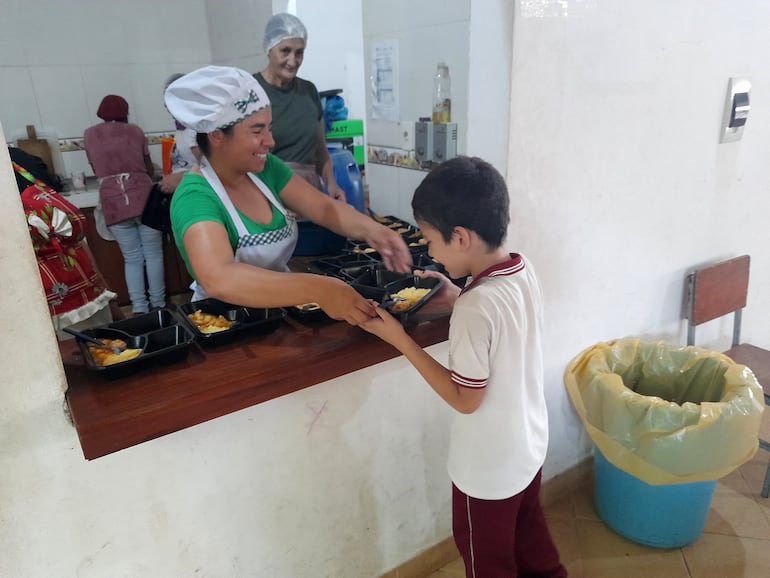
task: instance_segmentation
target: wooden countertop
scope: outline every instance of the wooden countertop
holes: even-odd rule
[[[69,387],[66,396],[85,458],[94,459],[120,450],[382,362],[400,355],[396,350],[376,337],[342,322],[329,322],[308,327],[288,317],[273,334],[258,336],[243,336],[230,344],[206,348],[193,344],[186,360],[165,366],[153,365],[125,378],[109,381],[87,369],[74,340],[59,343]],[[445,341],[448,335],[449,318],[445,316],[421,322],[407,330],[422,347]]]

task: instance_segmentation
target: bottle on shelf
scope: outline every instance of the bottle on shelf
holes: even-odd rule
[[[448,66],[445,62],[440,62],[437,67],[436,73],[434,77],[434,89],[433,102],[432,123],[447,123],[451,122],[451,84]]]

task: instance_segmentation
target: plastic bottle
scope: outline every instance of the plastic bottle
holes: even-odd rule
[[[451,122],[451,84],[448,66],[445,62],[440,62],[437,66],[436,73],[434,77],[434,89],[433,102],[432,123],[446,123]]]

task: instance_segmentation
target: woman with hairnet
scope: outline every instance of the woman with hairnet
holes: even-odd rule
[[[273,117],[273,135],[276,144],[272,152],[291,167],[295,173],[320,190],[325,186],[327,192],[333,198],[345,201],[345,193],[339,186],[334,177],[332,163],[326,146],[322,104],[317,89],[313,83],[297,76],[303,61],[307,40],[307,31],[304,25],[297,17],[287,13],[279,13],[270,18],[266,25],[263,46],[268,58],[268,66],[254,76],[266,92],[271,102]]]

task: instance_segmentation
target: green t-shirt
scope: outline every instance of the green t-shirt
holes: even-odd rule
[[[271,85],[262,76],[260,72],[254,76],[266,92],[270,100],[272,111],[272,132],[276,145],[271,152],[284,161],[315,165],[319,139],[320,122],[323,112],[319,94],[313,83],[297,77],[290,88],[284,89]]]
[[[176,244],[191,276],[195,279],[183,242],[184,235],[188,228],[197,222],[208,221],[220,223],[226,228],[231,246],[235,252],[238,240],[238,232],[227,210],[209,183],[203,176],[187,172],[181,181],[173,195],[171,206],[172,229]],[[257,175],[273,193],[278,202],[282,204],[280,194],[292,176],[292,171],[279,159],[268,153],[265,169]],[[280,229],[286,225],[285,216],[271,203],[273,217],[269,225],[258,224],[236,209],[250,235]]]

